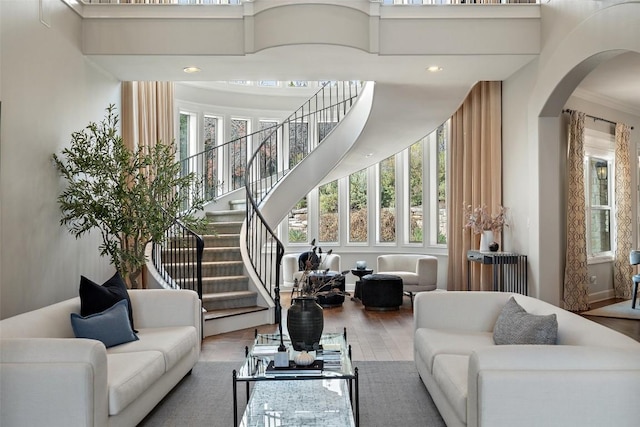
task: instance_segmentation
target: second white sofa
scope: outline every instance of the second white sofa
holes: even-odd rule
[[[414,309],[414,357],[418,372],[448,427],[523,427],[554,426],[565,427],[604,426],[629,427],[638,425],[638,399],[640,395],[640,343],[611,329],[537,299],[517,294],[494,292],[427,292],[416,295]],[[494,326],[506,303],[512,296],[527,314],[542,315],[556,314],[557,323],[557,345],[495,345],[494,340]]]

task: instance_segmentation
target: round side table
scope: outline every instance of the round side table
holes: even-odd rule
[[[354,268],[356,269],[351,269],[351,273],[356,276],[358,277],[358,279],[355,284],[354,298],[350,298],[353,300],[361,300],[361,281],[362,277],[368,274],[372,274],[373,273],[373,269],[360,269]]]

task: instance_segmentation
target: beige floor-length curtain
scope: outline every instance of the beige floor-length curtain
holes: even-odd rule
[[[123,82],[121,91],[122,105],[121,120],[123,141],[130,150],[135,151],[140,147],[154,147],[158,141],[174,144],[173,110],[174,98],[174,87],[172,82],[156,82],[129,81]],[[147,270],[143,269],[140,283],[147,284]]]
[[[586,226],[586,208],[584,184],[584,128],[585,114],[577,111],[571,111],[567,161],[567,199],[566,254],[564,278],[564,298],[565,309],[573,311],[582,311],[589,309],[588,296],[588,286],[589,281],[587,265]]]
[[[631,184],[631,166],[629,140],[630,134],[630,128],[627,124],[617,123],[615,129],[615,177],[616,237],[614,268],[614,293],[616,298],[630,299],[632,295],[632,282],[633,270],[629,260],[629,254],[632,248],[633,226]]]
[[[168,143],[174,143],[174,113],[173,109],[174,99],[174,87],[172,82],[136,81],[122,82],[122,134],[125,144],[132,150],[138,147],[153,147],[159,140]]]
[[[501,82],[477,82],[461,106],[453,115],[451,121],[452,126],[450,144],[448,210],[448,290],[467,290],[467,250],[479,248],[479,235],[474,235],[471,230],[463,228],[464,224],[463,211],[465,205],[477,206],[486,205],[490,212],[495,215],[502,204],[502,177]],[[490,267],[471,262],[471,290],[492,290],[491,271]]]

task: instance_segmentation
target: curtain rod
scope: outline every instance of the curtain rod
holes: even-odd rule
[[[601,121],[605,122],[615,125],[618,123],[606,119],[590,115],[585,113],[585,116],[594,120],[595,121]],[[571,113],[577,110],[568,109],[563,110],[564,113]],[[632,126],[629,128],[632,130],[635,128]]]

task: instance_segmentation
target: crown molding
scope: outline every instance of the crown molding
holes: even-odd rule
[[[598,104],[625,113],[640,117],[640,108],[627,104],[606,96],[582,89],[578,88],[573,92],[573,96],[582,100]]]

